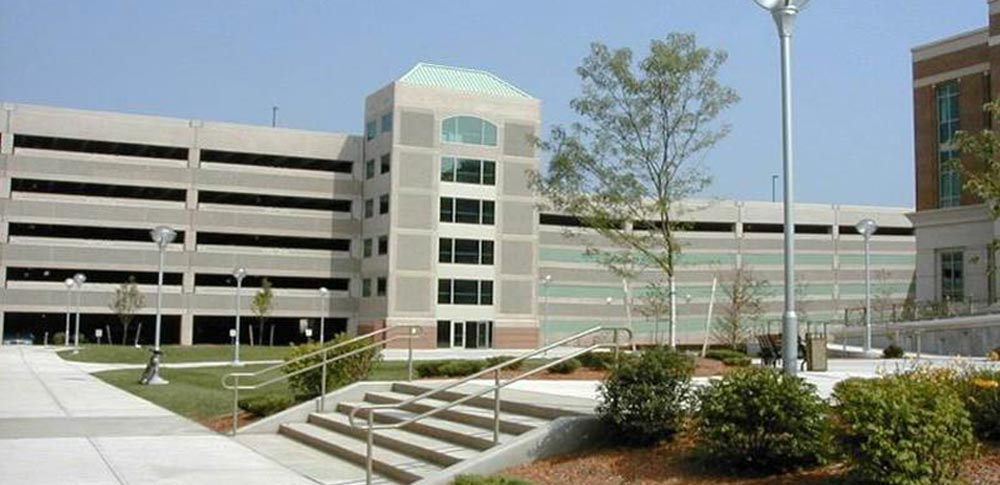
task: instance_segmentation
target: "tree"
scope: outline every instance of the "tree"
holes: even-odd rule
[[[139,289],[134,276],[129,276],[128,280],[120,284],[116,289],[113,297],[108,307],[116,314],[123,328],[122,341],[122,345],[127,345],[127,335],[128,327],[135,318],[135,314],[143,308],[145,303],[145,297]],[[109,334],[109,343],[111,338]]]
[[[259,322],[258,329],[258,341],[261,346],[263,342],[264,325],[274,307],[272,285],[266,277],[262,279],[261,287],[255,295],[251,303],[251,307]]]
[[[743,264],[734,269],[730,283],[722,286],[722,292],[726,302],[715,322],[713,333],[716,341],[735,350],[743,350],[750,330],[747,324],[752,321],[757,320],[763,315],[764,311],[765,300],[770,292],[769,281],[758,279],[750,266]]]
[[[961,159],[950,160],[953,168],[959,171],[964,182],[963,188],[985,204],[986,208],[994,221],[1000,218],[1000,135],[989,127],[977,133],[959,131],[955,136],[954,141],[959,153],[969,161],[964,164]],[[1000,239],[995,237],[987,244],[988,256],[987,276],[995,279],[996,269],[996,254],[1000,247]],[[983,105],[984,112],[994,121],[988,126],[993,127],[1000,120],[1000,99]]]
[[[651,42],[649,54],[636,63],[629,48],[611,49],[600,43],[595,43],[577,71],[582,80],[582,94],[571,102],[571,107],[583,119],[566,127],[556,126],[540,147],[551,154],[548,174],[532,176],[532,185],[551,207],[574,217],[619,248],[610,250],[588,242],[592,251],[600,253],[614,252],[624,248],[638,253],[653,266],[667,275],[668,282],[672,283],[680,245],[676,237],[678,215],[682,209],[679,202],[700,192],[711,182],[700,162],[710,149],[728,134],[729,126],[719,120],[721,113],[739,100],[736,92],[717,81],[718,72],[728,56],[725,52],[697,46],[694,34],[675,34]]]
[[[653,344],[660,345],[662,341],[661,337],[660,324],[664,315],[670,315],[669,284],[661,279],[652,281],[646,284],[646,289],[639,298],[638,312],[648,319],[653,320],[654,326],[654,333]]]

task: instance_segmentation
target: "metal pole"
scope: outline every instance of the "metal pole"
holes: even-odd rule
[[[545,281],[543,284],[544,292],[543,314],[542,331],[541,333],[542,337],[542,346],[547,345],[546,334],[546,330],[545,328],[548,322],[549,294],[549,281]]]
[[[66,320],[64,338],[63,345],[67,345],[69,344],[71,332],[70,333],[71,324],[72,302],[72,285],[67,288],[67,301]]]
[[[234,437],[237,433],[238,425],[238,404],[239,396],[238,398],[239,388],[239,377],[237,374],[234,378],[234,389],[232,415],[232,434]]]
[[[794,220],[793,167],[792,83],[791,64],[792,24],[798,8],[792,7],[774,15],[778,23],[781,49],[782,93],[783,168],[784,228],[784,286],[785,310],[783,314],[782,359],[784,372],[789,375],[797,375],[798,341],[798,319],[795,308],[794,242],[795,234]]]
[[[166,245],[160,242],[159,255],[159,262],[158,279],[156,311],[155,328],[155,334],[154,351],[160,352],[161,328],[162,297],[163,277],[164,254]]]
[[[327,392],[327,368],[328,352],[324,349],[322,356],[323,366],[322,366],[320,406],[320,412],[325,412],[325,396]]]
[[[241,286],[242,278],[237,276],[237,290],[235,296],[235,327],[236,329],[234,343],[234,358],[233,365],[240,365],[240,335],[241,331],[240,320],[240,308]]]
[[[872,351],[872,326],[871,291],[870,268],[870,236],[866,233],[864,239],[864,253],[865,283],[865,324],[864,353],[867,354]]]
[[[676,320],[677,316],[676,305],[676,294],[675,277],[670,274],[669,279],[670,316],[669,327],[668,332],[670,350],[676,350]]]
[[[771,198],[772,202],[776,202],[776,183],[779,177],[778,175],[772,175],[771,178],[771,193],[772,197]]]
[[[74,349],[73,353],[78,355],[79,351],[79,343],[80,321],[80,315],[81,297],[82,285],[76,284],[76,291],[77,295],[76,302],[75,332],[74,341]]]
[[[500,413],[501,407],[500,402],[500,369],[496,369],[494,372],[494,405],[493,442],[494,446],[499,445],[500,431]]]
[[[369,408],[367,416],[366,456],[366,485],[372,485],[373,467],[373,421],[374,411]]]
[[[409,331],[410,334],[407,339],[407,357],[407,381],[412,381],[413,377],[413,347],[412,343],[415,330],[416,329],[410,328]]]

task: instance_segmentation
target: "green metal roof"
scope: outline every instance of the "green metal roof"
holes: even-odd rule
[[[506,81],[487,71],[447,66],[425,63],[418,63],[398,80],[403,83],[499,96],[525,98],[533,98],[527,93]]]

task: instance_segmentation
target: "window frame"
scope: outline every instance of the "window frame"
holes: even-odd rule
[[[479,116],[467,114],[457,114],[443,119],[440,126],[441,132],[441,143],[448,143],[492,147],[497,147],[499,142],[499,128],[497,124],[485,118]],[[479,124],[479,128],[478,141],[467,141],[465,136],[471,133],[463,133],[460,128],[460,121],[476,120]],[[492,143],[488,142],[487,127],[492,128]],[[449,122],[454,123],[449,130]]]
[[[373,178],[375,175],[375,159],[373,158],[365,161],[365,179],[367,180]]]
[[[390,195],[388,193],[380,195],[379,200],[379,215],[388,214],[390,209]]]
[[[380,133],[388,133],[392,132],[393,126],[393,114],[391,111],[382,115],[380,121]]]
[[[365,238],[363,241],[363,258],[368,258],[372,257],[373,253],[373,238]]]
[[[388,282],[387,277],[378,277],[376,285],[376,297],[386,297],[388,290]]]
[[[390,172],[391,166],[391,153],[386,153],[380,157],[380,171],[379,169],[380,174],[385,174]]]
[[[388,235],[383,235],[378,237],[377,244],[377,253],[379,256],[388,255]]]

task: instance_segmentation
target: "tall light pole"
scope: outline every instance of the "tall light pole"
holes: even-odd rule
[[[320,329],[320,346],[322,347],[324,343],[325,335],[325,318],[327,311],[327,306],[329,290],[325,287],[320,287],[319,292],[321,300]]]
[[[169,383],[159,375],[159,367],[162,355],[161,346],[162,306],[162,296],[164,273],[164,261],[166,248],[175,240],[177,234],[176,231],[166,226],[158,226],[150,231],[150,237],[157,246],[159,255],[155,326],[153,355],[151,359],[151,374],[146,383],[152,385],[159,385]]]
[[[870,255],[870,237],[877,231],[878,227],[877,223],[871,219],[865,218],[858,222],[855,227],[858,232],[864,237],[864,260],[865,282],[865,331],[863,348],[865,355],[871,351],[872,329],[871,314],[872,314],[871,303]]]
[[[553,279],[550,273],[542,278],[540,282],[542,286],[543,296],[543,309],[542,318],[540,326],[540,334],[542,342],[541,341],[542,346],[547,345],[545,327],[548,322],[549,287]]]
[[[71,314],[72,312],[72,290],[75,286],[75,282],[73,278],[65,278],[64,283],[67,289],[67,302],[66,317],[64,339],[63,345],[68,345],[70,341]]]
[[[74,343],[74,354],[79,354],[79,349],[80,318],[80,311],[82,287],[87,278],[84,273],[76,273],[72,279],[77,294],[76,303],[75,330]]]
[[[243,267],[238,267],[234,269],[232,274],[236,281],[235,306],[235,328],[234,351],[233,365],[238,366],[242,365],[239,358],[240,340],[241,327],[240,322],[240,310],[242,281],[246,275],[246,269]]]
[[[775,174],[771,176],[771,193],[772,197],[771,198],[772,202],[776,202],[776,193],[777,195],[776,185],[779,178],[779,176]]]
[[[792,140],[792,89],[791,66],[791,41],[794,22],[798,14],[810,0],[754,0],[758,5],[771,13],[776,23],[780,40],[781,51],[783,163],[784,255],[784,304],[782,342],[782,359],[784,373],[794,376],[797,372],[798,344],[798,320],[795,308],[794,241],[793,159]]]

